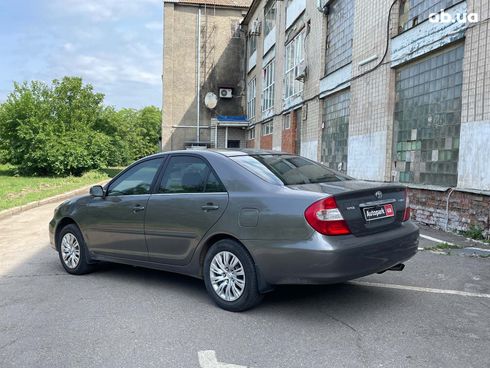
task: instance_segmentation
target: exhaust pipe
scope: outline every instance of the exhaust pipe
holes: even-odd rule
[[[401,263],[400,263],[386,270],[378,272],[378,274],[381,274],[387,271],[403,271],[405,267],[405,265]]]

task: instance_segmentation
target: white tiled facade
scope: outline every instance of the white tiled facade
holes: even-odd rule
[[[381,181],[399,181],[419,187],[454,187],[471,190],[490,191],[490,169],[487,150],[490,134],[490,0],[438,1],[450,15],[462,12],[477,13],[480,23],[435,24],[424,18],[400,28],[405,9],[400,8],[400,3],[392,0],[351,0],[354,4],[354,18],[344,20],[353,22],[352,59],[350,64],[325,75],[326,44],[329,18],[317,9],[317,1],[276,1],[275,37],[258,32],[257,38],[257,51],[253,66],[247,65],[246,81],[257,78],[256,116],[252,124],[260,124],[272,119],[274,126],[272,142],[261,137],[261,129],[256,130],[255,139],[247,144],[251,147],[291,151],[291,139],[298,141],[294,146],[297,153],[319,161],[324,157],[322,138],[325,127],[322,118],[324,98],[344,89],[350,89],[350,115],[348,120],[347,161],[342,166],[348,174],[361,179]],[[302,93],[285,100],[286,46],[296,35],[304,33],[304,66],[307,74],[302,82]],[[263,115],[260,94],[263,89],[263,67],[273,59],[275,63],[274,105],[273,112]],[[265,0],[254,1],[244,21],[250,32],[251,24],[263,24]],[[302,109],[295,124],[295,136],[283,131],[283,115],[298,109]],[[427,105],[419,105],[420,111],[410,109],[414,101],[425,101],[423,93],[427,94]],[[395,117],[396,105],[406,103],[400,116]],[[414,73],[413,79],[402,80],[403,73]],[[420,94],[420,99],[410,100],[410,93]],[[464,47],[464,55],[460,61],[453,59],[462,53]],[[444,67],[447,77],[437,80],[444,71]],[[447,134],[438,141],[438,134]],[[350,0],[334,0],[329,2],[330,6],[337,1]],[[271,48],[271,38],[276,40]],[[269,50],[264,53],[264,43]],[[428,75],[431,83],[425,82]]]

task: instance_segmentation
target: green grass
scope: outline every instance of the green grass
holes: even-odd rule
[[[453,249],[460,249],[461,247],[457,245],[445,243],[444,241],[444,243],[440,243],[435,246],[434,249],[448,250]]]
[[[90,171],[79,177],[72,176],[64,177],[29,177],[16,175],[15,167],[10,165],[0,165],[0,211],[43,199],[86,186],[107,180],[117,174],[122,168],[110,168],[97,171]]]

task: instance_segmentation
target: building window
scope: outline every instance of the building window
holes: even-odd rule
[[[275,75],[274,77],[275,69],[275,64],[272,60],[263,70],[263,82],[262,105],[262,112],[268,111],[274,107],[274,87]]]
[[[263,136],[270,135],[273,133],[273,121],[268,121],[270,122],[263,123],[262,126],[262,134]]]
[[[457,186],[457,167],[459,152],[459,143],[461,112],[462,70],[464,46],[461,45],[405,66],[396,71],[395,141],[395,166],[400,182],[449,186]]]
[[[323,102],[323,107],[322,124],[323,122],[321,159],[329,168],[340,171],[347,171],[348,137],[351,93],[349,89],[345,91],[337,93],[324,99]]]
[[[255,118],[256,93],[256,78],[253,78],[253,79],[249,81],[247,91],[247,113],[248,119],[249,121]]]
[[[354,24],[354,14],[355,0],[335,0],[329,6],[329,10],[327,22],[326,55],[325,74],[331,73],[352,62],[352,51]]]
[[[291,125],[291,114],[288,113],[288,114],[283,115],[283,130],[285,130],[290,129]]]
[[[264,9],[264,35],[266,36],[273,30],[275,26],[276,16],[277,7],[276,0],[269,0],[265,6]]]
[[[461,1],[462,0],[400,0],[399,21],[399,32],[402,32],[414,27],[428,18],[431,13],[437,13],[452,6]]]
[[[249,34],[248,37],[247,41],[248,45],[248,52],[249,58],[255,51],[256,53],[257,45],[257,36],[254,34]]]
[[[296,79],[298,67],[304,62],[304,32],[300,32],[286,47],[285,79],[285,85],[284,98],[286,99],[291,97],[297,95],[302,92],[303,88],[303,83],[297,80]]]
[[[255,138],[255,127],[253,127],[247,130],[247,140],[254,140]]]

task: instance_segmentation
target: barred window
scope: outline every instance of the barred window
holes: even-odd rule
[[[328,167],[335,170],[346,172],[347,168],[348,140],[349,121],[350,111],[350,104],[351,94],[349,89],[345,91],[340,92],[328,97],[323,100],[323,113],[322,120],[323,124],[321,160]]]
[[[354,14],[355,0],[335,0],[330,4],[327,22],[326,59],[325,74],[331,73],[344,66],[349,64],[352,60],[352,52],[354,21]]]
[[[286,47],[285,78],[285,82],[284,99],[294,96],[302,92],[303,88],[303,83],[296,80],[297,72],[297,68],[304,60],[304,32],[300,32]]]
[[[461,1],[462,0],[400,0],[399,23],[399,32],[402,32],[416,26],[416,25],[429,18],[430,13],[437,13],[452,6]]]
[[[274,89],[275,75],[274,77],[275,69],[275,64],[273,59],[263,70],[263,82],[262,105],[262,112],[268,111],[273,108],[274,104]]]
[[[255,118],[256,110],[255,112],[256,98],[256,78],[254,77],[253,79],[249,81],[247,91],[247,114],[248,120],[251,120]]]
[[[275,26],[276,16],[277,7],[276,0],[271,0],[265,5],[264,10],[264,18],[265,22],[264,31],[264,35],[266,36],[273,30]]]
[[[400,182],[452,186],[457,186],[457,168],[459,152],[459,142],[461,115],[462,70],[464,46],[460,45],[400,68],[396,72],[395,140],[396,168]]]
[[[269,135],[273,133],[273,122],[271,121],[267,122],[262,124],[262,135],[264,136]]]

